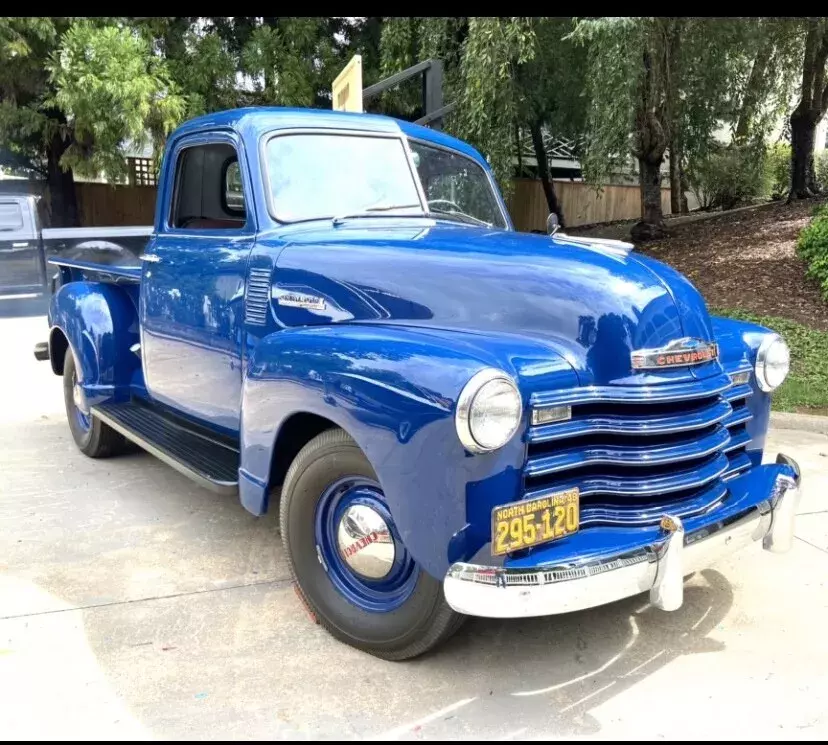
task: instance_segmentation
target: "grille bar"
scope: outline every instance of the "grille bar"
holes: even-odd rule
[[[734,386],[724,394],[724,398],[729,401],[734,401],[738,399],[744,399],[753,395],[753,390],[750,384],[743,384]]]
[[[729,428],[735,427],[736,425],[743,424],[750,420],[752,417],[750,410],[745,406],[741,406],[734,409],[732,413],[723,421],[724,425]]]
[[[541,443],[575,436],[601,433],[617,434],[655,435],[700,429],[723,421],[733,412],[732,407],[724,400],[718,399],[699,409],[681,413],[656,415],[647,413],[637,416],[608,415],[587,417],[535,427],[529,432],[528,439],[529,443]]]
[[[555,492],[571,488],[578,487],[582,496],[598,493],[609,493],[628,496],[654,496],[704,485],[723,475],[729,468],[730,463],[724,454],[719,453],[699,466],[694,465],[683,470],[657,476],[611,475],[599,475],[580,478],[576,476],[565,479],[545,487],[525,491],[525,497],[531,499],[543,497]]]
[[[732,382],[727,374],[721,374],[704,380],[654,386],[587,386],[579,388],[537,393],[532,394],[530,401],[533,406],[547,406],[563,404],[575,404],[595,402],[639,402],[643,403],[683,401],[721,394],[732,386]]]
[[[720,450],[729,444],[730,438],[728,430],[721,426],[717,426],[708,433],[697,437],[690,436],[674,443],[646,443],[634,445],[599,444],[583,447],[575,447],[558,450],[552,454],[535,456],[528,458],[524,471],[528,477],[541,476],[580,466],[593,464],[638,465],[646,466],[658,464],[677,462],[703,457]]]
[[[615,503],[607,503],[595,502],[581,508],[580,524],[582,528],[592,525],[608,525],[642,526],[656,523],[663,517],[665,509],[663,504],[645,505],[633,510],[626,506]],[[726,497],[728,493],[726,486],[718,480],[711,486],[683,499],[679,499],[671,503],[669,509],[670,513],[683,519],[703,514],[717,507]]]

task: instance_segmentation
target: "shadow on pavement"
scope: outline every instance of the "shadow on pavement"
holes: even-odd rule
[[[455,712],[453,719],[427,729],[427,736],[453,737],[469,730],[487,732],[503,730],[502,736],[541,738],[555,736],[597,735],[602,728],[590,712],[681,656],[723,651],[724,644],[708,637],[727,615],[733,603],[733,591],[727,579],[718,571],[706,570],[685,589],[685,604],[680,610],[669,614],[649,606],[646,594],[594,609],[560,616],[512,621],[471,619],[453,640],[429,659],[411,663],[428,667],[451,668],[462,671],[455,689],[457,698],[476,697],[473,701]],[[461,685],[463,680],[489,680],[488,689]]]

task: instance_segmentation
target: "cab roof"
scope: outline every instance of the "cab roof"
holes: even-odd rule
[[[305,128],[318,128],[385,133],[402,133],[409,137],[450,148],[462,153],[488,168],[488,164],[477,150],[461,140],[432,129],[387,116],[317,109],[276,107],[247,107],[216,112],[191,119],[179,126],[173,134],[174,138],[210,129],[232,129],[244,138],[250,137],[256,140],[263,134],[284,129]]]

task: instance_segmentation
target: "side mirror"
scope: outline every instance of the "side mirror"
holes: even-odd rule
[[[550,236],[555,234],[559,230],[560,226],[557,215],[554,213],[550,213],[547,218],[546,226],[547,228],[547,232]]]

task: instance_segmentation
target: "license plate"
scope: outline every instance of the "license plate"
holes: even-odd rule
[[[540,544],[560,539],[577,532],[579,528],[579,488],[574,488],[554,493],[546,497],[499,506],[492,509],[492,555],[501,555]]]

